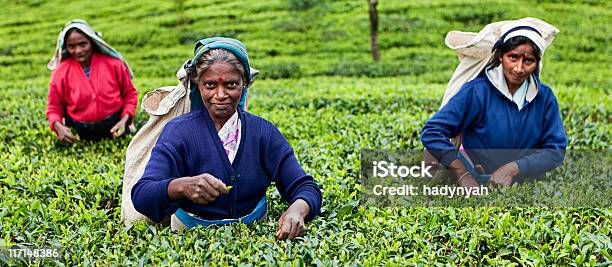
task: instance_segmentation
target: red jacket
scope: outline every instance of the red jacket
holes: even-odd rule
[[[80,122],[97,122],[111,115],[123,107],[121,117],[128,113],[133,120],[138,100],[138,94],[132,83],[129,70],[121,60],[98,52],[94,52],[90,64],[90,78],[88,79],[83,69],[76,59],[71,57],[61,62],[58,68],[54,70],[51,76],[50,89],[48,97],[47,118],[52,131],[54,122],[59,121],[63,123],[64,111],[74,120]]]

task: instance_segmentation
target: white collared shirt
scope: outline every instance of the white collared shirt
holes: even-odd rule
[[[527,78],[516,91],[513,96],[509,91],[505,77],[503,73],[503,68],[501,64],[493,69],[486,70],[486,74],[489,80],[496,88],[499,91],[510,100],[517,105],[518,110],[521,110],[524,106],[526,102],[531,102],[535,97],[537,93],[537,85],[532,73],[528,80]]]

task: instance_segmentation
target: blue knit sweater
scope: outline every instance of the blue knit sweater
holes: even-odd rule
[[[421,138],[424,145],[443,165],[447,166],[457,158],[456,149],[449,140],[463,133],[462,144],[475,164],[481,164],[489,174],[498,168],[511,161],[516,161],[519,167],[520,177],[537,177],[562,164],[567,141],[556,98],[550,88],[536,80],[538,87],[537,95],[519,111],[516,105],[495,88],[483,72],[475,79],[465,84],[453,98],[427,121],[421,133]]]
[[[165,217],[174,213],[179,207],[208,220],[238,218],[250,213],[265,194],[268,186],[274,182],[283,199],[291,203],[302,198],[310,207],[310,213],[306,219],[310,219],[319,213],[322,201],[321,191],[312,176],[305,173],[296,159],[292,148],[277,128],[271,123],[261,118],[239,110],[242,126],[242,135],[239,149],[234,161],[230,163],[208,111],[203,107],[172,120],[166,125],[154,148],[142,178],[134,185],[131,194],[135,209],[157,223]],[[233,186],[228,195],[222,194],[214,201],[205,205],[196,204],[187,198],[177,201],[170,201],[167,190],[169,182],[175,178],[198,175],[204,173],[209,173],[221,180],[228,186]]]

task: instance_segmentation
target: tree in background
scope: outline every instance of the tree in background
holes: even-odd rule
[[[374,61],[379,61],[380,57],[380,54],[377,42],[378,17],[376,8],[377,4],[377,0],[368,0],[369,4],[370,31],[371,49],[372,57]]]

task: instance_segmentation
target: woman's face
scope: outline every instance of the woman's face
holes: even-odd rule
[[[239,103],[243,88],[243,81],[239,71],[232,65],[228,63],[222,63],[218,62],[210,65],[200,78],[198,86],[204,104],[208,110],[212,118],[218,120],[228,120],[235,112]]]
[[[93,52],[92,45],[88,38],[84,35],[76,31],[72,31],[66,40],[66,47],[69,54],[73,57],[83,66],[88,66],[90,62]]]
[[[536,56],[533,47],[529,44],[522,44],[503,54],[500,59],[503,68],[503,72],[507,83],[508,83],[508,88],[515,89],[519,87],[536,69],[538,64]]]

